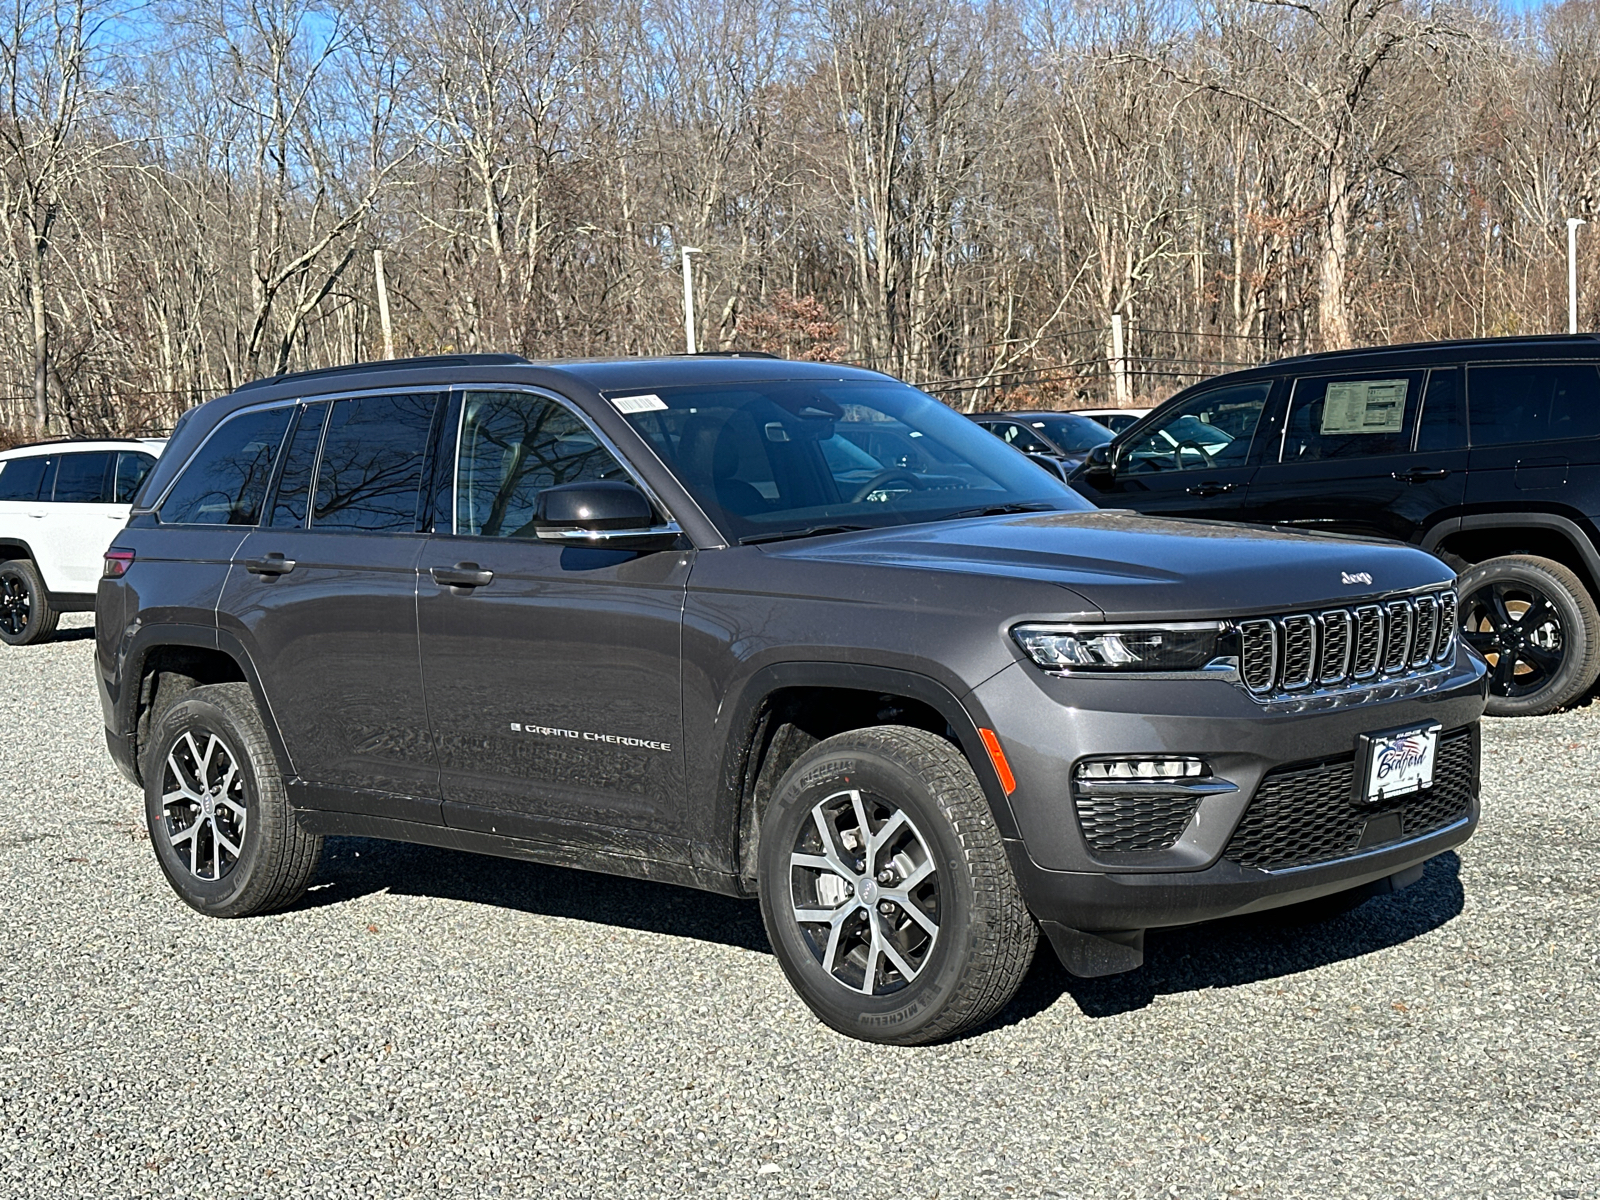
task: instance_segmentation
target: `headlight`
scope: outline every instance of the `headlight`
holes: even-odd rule
[[[1232,635],[1228,626],[1220,622],[1195,622],[1164,625],[1047,626],[1026,624],[1012,629],[1013,637],[1034,662],[1045,669],[1092,672],[1163,672],[1199,670],[1232,653],[1228,643]]]

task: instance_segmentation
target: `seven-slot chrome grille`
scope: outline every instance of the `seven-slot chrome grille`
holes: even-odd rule
[[[1456,628],[1456,597],[1453,590],[1446,590],[1394,598],[1378,603],[1238,622],[1240,676],[1248,691],[1260,698],[1291,697],[1321,690],[1340,690],[1415,676],[1439,669],[1454,653]]]

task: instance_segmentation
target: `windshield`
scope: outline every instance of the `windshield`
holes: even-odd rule
[[[669,465],[710,516],[736,539],[803,531],[828,524],[875,527],[928,521],[989,507],[1034,506],[1040,509],[1083,510],[1094,506],[1049,473],[940,402],[894,380],[766,382],[668,388],[650,394],[611,396],[611,402]]]
[[[1081,453],[1112,440],[1114,435],[1110,429],[1096,420],[1077,415],[1061,415],[1029,419],[1029,423],[1040,430],[1062,450],[1071,453]]]

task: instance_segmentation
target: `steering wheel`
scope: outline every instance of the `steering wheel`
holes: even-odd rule
[[[850,503],[861,503],[874,492],[879,490],[886,484],[893,481],[900,481],[910,484],[909,490],[922,490],[923,483],[911,472],[902,468],[890,468],[878,472],[862,485],[851,498]]]
[[[1191,439],[1187,439],[1178,443],[1175,452],[1175,464],[1181,469],[1181,455],[1187,449],[1191,449],[1198,453],[1203,460],[1203,464],[1206,469],[1216,469],[1216,463],[1212,455],[1202,446],[1197,442]]]

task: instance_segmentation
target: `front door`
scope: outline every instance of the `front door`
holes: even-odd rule
[[[453,504],[447,503],[421,561],[418,608],[427,703],[438,744],[446,823],[482,831],[631,852],[642,844],[653,857],[682,858],[685,834],[679,636],[691,552],[633,552],[565,547],[538,541],[531,525],[538,493],[546,487],[578,481],[631,479],[628,472],[588,424],[563,402],[545,394],[523,391],[465,391],[460,398],[461,419]]]
[[[236,553],[219,610],[219,625],[244,641],[255,663],[303,792],[296,799],[313,806],[439,823],[437,767],[424,708],[416,629],[417,566],[425,540],[419,529],[430,431],[442,416],[443,398],[437,394],[382,393],[301,406],[269,512]]]
[[[1104,508],[1131,508],[1147,514],[1229,520],[1242,519],[1250,483],[1256,470],[1252,450],[1275,381],[1268,379],[1215,387],[1192,396],[1138,431],[1131,439],[1115,443],[1110,471],[1085,475],[1074,481],[1080,490]]]
[[[1301,377],[1295,380],[1284,434],[1251,483],[1248,519],[1334,533],[1373,536],[1418,543],[1436,521],[1458,516],[1466,483],[1467,456],[1458,367],[1385,371]]]

